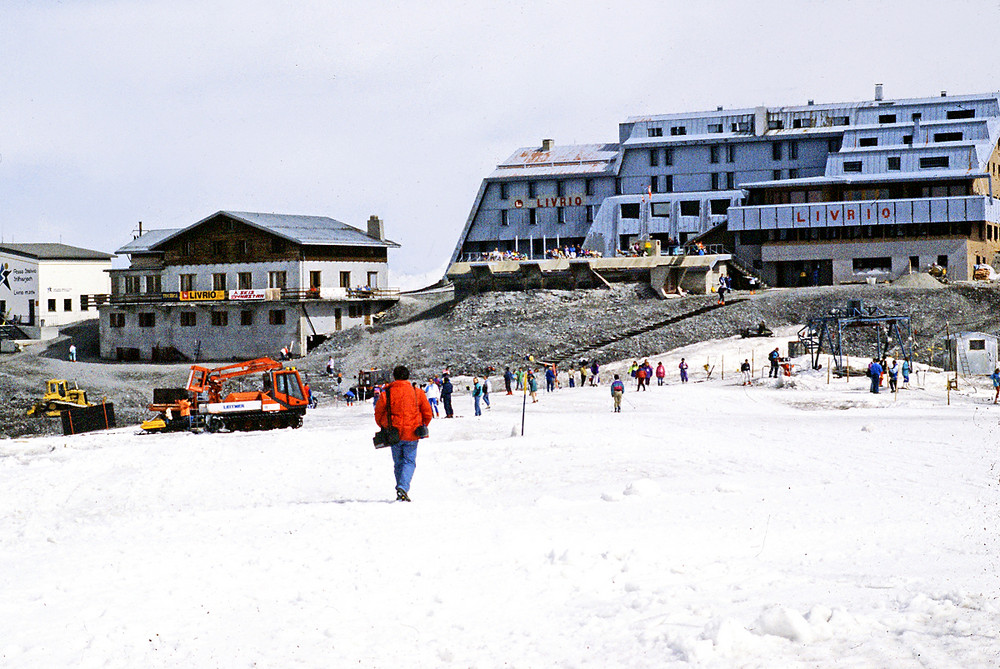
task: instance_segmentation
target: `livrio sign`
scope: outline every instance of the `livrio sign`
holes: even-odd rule
[[[584,206],[586,197],[579,195],[574,196],[549,197],[526,199],[515,199],[513,203],[514,208],[538,208],[553,207],[576,206]]]

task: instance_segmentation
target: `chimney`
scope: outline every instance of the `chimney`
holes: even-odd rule
[[[947,97],[947,91],[945,90],[941,90],[940,95],[942,97]]]
[[[722,105],[718,105],[717,107],[717,111],[723,111],[724,107]]]
[[[810,106],[814,106],[814,101],[813,99],[809,99],[808,101],[807,99],[807,105]]]
[[[546,152],[551,151],[554,147],[555,143],[553,139],[543,139],[542,144],[542,151]]]
[[[384,225],[382,220],[376,215],[371,215],[367,222],[368,232],[368,236],[380,240],[384,240]]]
[[[883,101],[883,84],[878,82],[875,86],[875,101]]]

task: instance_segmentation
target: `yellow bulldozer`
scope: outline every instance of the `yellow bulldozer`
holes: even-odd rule
[[[77,387],[75,381],[71,389],[68,381],[63,379],[51,379],[46,382],[46,391],[42,399],[26,412],[29,416],[41,412],[50,417],[58,417],[62,410],[93,406],[87,399],[86,391]]]

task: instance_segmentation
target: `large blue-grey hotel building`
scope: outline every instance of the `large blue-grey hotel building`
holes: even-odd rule
[[[549,247],[577,244],[611,257],[640,239],[659,240],[665,249],[699,239],[717,242],[740,266],[772,285],[798,285],[804,275],[821,284],[890,278],[938,264],[955,280],[971,279],[975,264],[993,264],[1000,247],[1000,149],[1000,93],[887,100],[878,84],[872,101],[738,109],[632,117],[620,123],[618,143],[562,146],[545,139],[540,147],[520,148],[483,180],[452,258],[452,264],[493,251],[516,251],[540,259]]]

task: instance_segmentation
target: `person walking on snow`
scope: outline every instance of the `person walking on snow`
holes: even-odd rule
[[[473,384],[471,393],[474,400],[474,416],[481,416],[481,406],[480,404],[482,396],[482,387],[479,381],[478,377],[473,377]]]
[[[491,389],[491,384],[489,380],[489,375],[490,374],[486,373],[482,382],[482,398],[488,410],[491,408],[489,397],[489,393]]]
[[[546,392],[554,392],[555,388],[556,373],[554,366],[547,366],[545,370]]]
[[[69,347],[69,361],[73,362],[77,362],[77,349],[75,344],[71,343]]]
[[[599,385],[599,367],[598,363],[595,358],[590,368],[591,373],[590,380],[590,385],[595,386]]]
[[[448,374],[444,374],[441,389],[441,398],[446,414],[445,418],[453,418],[454,416],[452,404],[452,396],[454,389],[453,385]]]
[[[873,359],[868,368],[868,372],[871,382],[870,392],[874,394],[879,394],[880,379],[883,372],[883,369],[877,359]]]
[[[614,379],[611,385],[611,392],[614,404],[614,412],[621,412],[621,403],[625,387],[618,374],[614,374]]]
[[[439,410],[438,403],[440,395],[440,389],[434,379],[429,379],[429,383],[425,386],[424,391],[431,406],[435,417],[439,417]]]
[[[641,366],[636,369],[637,387],[637,393],[639,390],[646,391],[646,376],[647,372],[645,366]]]
[[[514,379],[514,375],[511,371],[509,366],[506,366],[504,373],[504,383],[505,387],[506,395],[512,395],[512,383]]]
[[[995,392],[993,403],[997,405],[998,399],[1000,396],[1000,368],[996,368],[991,376]]]
[[[655,375],[659,386],[663,385],[666,372],[662,362],[658,362],[658,364],[655,371]]]
[[[899,368],[898,362],[894,358],[888,369],[890,392],[896,392],[897,388]]]
[[[432,410],[425,394],[409,382],[409,371],[407,367],[400,365],[393,370],[394,381],[387,386],[388,393],[382,393],[375,407],[375,421],[380,428],[387,428],[390,424],[399,431],[400,442],[390,445],[392,453],[396,486],[397,500],[410,502],[408,493],[414,472],[418,440],[426,436],[426,426],[432,421]],[[424,427],[422,436],[416,431]]]
[[[779,349],[777,346],[772,352],[768,354],[768,359],[770,363],[770,367],[768,377],[771,378],[778,378],[779,374],[779,362],[780,356]]]
[[[538,386],[536,378],[533,372],[529,371],[526,378],[527,388],[532,399],[532,403],[538,403],[537,394]]]
[[[743,385],[746,386],[751,385],[751,366],[748,360],[749,359],[745,359],[741,365],[740,370],[743,376]]]
[[[689,367],[684,358],[682,358],[678,366],[680,374],[680,379],[682,383],[688,383],[688,376],[687,371]]]

